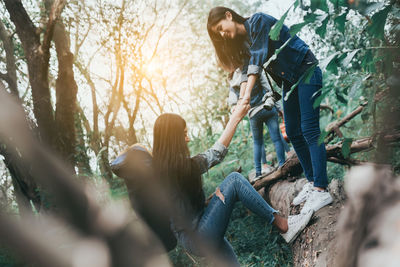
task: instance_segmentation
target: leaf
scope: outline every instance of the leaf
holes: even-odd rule
[[[374,14],[371,19],[372,23],[372,24],[367,27],[366,30],[369,34],[376,38],[384,40],[384,27],[386,23],[387,16],[391,9],[390,5],[380,11]]]
[[[337,10],[341,7],[347,7],[348,5],[348,0],[330,0],[330,1],[334,6],[335,10]]]
[[[336,93],[337,99],[342,103],[346,105],[348,103],[347,99],[344,98],[340,93]]]
[[[318,107],[322,101],[326,96],[329,92],[330,91],[326,90],[322,92],[320,96],[319,96],[314,100],[313,107],[314,109]]]
[[[350,154],[351,145],[353,140],[353,138],[344,138],[341,151],[344,158],[347,159]]]
[[[319,65],[322,70],[325,70],[326,68],[332,60],[333,60],[338,56],[340,52],[335,52],[335,53],[331,55],[327,58],[324,61],[323,59]]]
[[[317,65],[318,64],[314,64],[307,69],[307,70],[299,79],[290,89],[290,90],[285,96],[284,100],[287,101],[287,100],[293,91],[298,85],[298,84],[303,81],[308,84],[313,74],[314,70]]]
[[[359,4],[355,9],[359,11],[361,15],[367,16],[374,11],[379,10],[386,4],[383,2],[374,2],[370,3],[360,2]],[[366,3],[363,5],[361,5],[361,3]]]
[[[347,68],[349,64],[357,52],[361,50],[359,49],[357,49],[351,52],[352,53],[347,54],[346,58],[342,61],[342,65]]]
[[[311,13],[307,14],[304,18],[304,21],[307,22],[311,23],[316,21],[318,17],[319,17],[321,16],[313,13]]]
[[[339,31],[344,34],[345,28],[346,17],[348,12],[346,11],[345,13],[339,16],[334,19],[334,22]]]
[[[316,67],[319,64],[315,63],[317,64],[314,64],[307,70],[305,74],[302,74],[305,76],[304,81],[305,84],[308,84],[314,73],[314,71]]]
[[[270,31],[269,35],[271,39],[275,41],[279,39],[280,32],[283,25],[284,21],[286,18],[290,9],[290,7],[284,14],[274,25]]]
[[[319,9],[327,13],[329,12],[328,6],[327,5],[326,0],[311,0],[311,5],[310,7],[312,11],[316,11],[314,10]]]
[[[339,55],[335,58],[327,65],[326,70],[331,72],[335,74],[336,75],[338,75],[338,70],[339,62],[345,57],[345,53]]]
[[[303,23],[299,23],[291,26],[290,29],[290,35],[293,36],[297,34],[304,26],[308,24],[308,22],[301,22]]]
[[[322,145],[320,144],[324,143],[325,138],[328,136],[329,132],[328,132],[324,130],[322,130],[318,140],[318,145]]]
[[[322,25],[316,29],[316,33],[322,38],[324,38],[325,37],[327,24],[329,20],[330,17],[329,16],[325,16],[327,17],[322,21]]]
[[[295,9],[299,6],[300,2],[300,0],[296,0],[294,4],[294,9]]]
[[[225,203],[225,198],[221,191],[220,190],[219,186],[218,188],[217,186],[215,193],[218,198],[223,202],[224,205]]]
[[[362,58],[361,65],[362,68],[367,71],[372,73],[375,72],[375,68],[374,63],[372,52],[371,50],[367,50],[365,54]]]

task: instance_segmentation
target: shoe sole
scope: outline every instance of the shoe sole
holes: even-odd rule
[[[284,240],[289,244],[291,244],[301,233],[306,227],[310,221],[314,213],[315,212],[310,212],[309,218],[306,221],[306,222],[294,236],[288,241]]]

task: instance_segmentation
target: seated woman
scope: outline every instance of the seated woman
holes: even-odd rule
[[[237,126],[249,109],[249,105],[239,104],[231,116],[222,134],[213,147],[198,155],[191,158],[187,144],[189,140],[185,120],[177,114],[163,114],[157,118],[154,127],[153,150],[153,165],[160,178],[166,182],[165,188],[170,194],[173,210],[171,216],[171,227],[179,243],[190,253],[200,256],[205,256],[204,247],[219,254],[231,266],[239,266],[236,256],[230,244],[224,236],[235,202],[240,201],[250,210],[278,228],[287,242],[292,241],[307,224],[311,217],[313,212],[292,216],[287,219],[283,217],[265,201],[241,174],[235,172],[228,175],[220,185],[207,206],[205,204],[205,198],[202,186],[202,174],[215,165],[221,162],[224,158]]]

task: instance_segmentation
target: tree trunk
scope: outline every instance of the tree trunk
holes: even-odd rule
[[[2,77],[8,84],[11,92],[18,98],[19,98],[18,86],[17,85],[16,62],[14,54],[14,51],[15,47],[11,36],[7,31],[2,21],[0,21],[0,39],[3,43],[4,48],[6,56],[6,65],[7,73],[3,75],[4,74],[0,73]]]
[[[28,66],[29,79],[32,90],[33,109],[39,130],[40,136],[44,141],[52,146],[53,144],[54,138],[55,125],[48,81],[49,51],[42,46],[40,40],[40,36],[37,32],[37,30],[23,6],[20,0],[4,0],[5,5],[16,28],[16,31],[21,41]]]
[[[55,27],[54,40],[56,48],[58,61],[58,75],[56,83],[56,97],[57,99],[55,116],[57,127],[57,132],[58,136],[57,141],[57,147],[63,158],[67,160],[73,167],[75,164],[75,148],[76,144],[75,123],[76,106],[77,92],[77,85],[74,78],[73,65],[74,56],[70,51],[70,41],[65,29],[65,27],[61,21],[58,21]]]

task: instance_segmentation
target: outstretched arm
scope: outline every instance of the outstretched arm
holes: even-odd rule
[[[229,120],[225,128],[218,141],[211,148],[206,151],[195,156],[192,158],[199,164],[201,174],[207,172],[207,170],[221,162],[224,158],[227,152],[227,148],[229,145],[232,139],[238,124],[247,113],[250,108],[249,104],[241,104],[239,103],[236,107]]]

